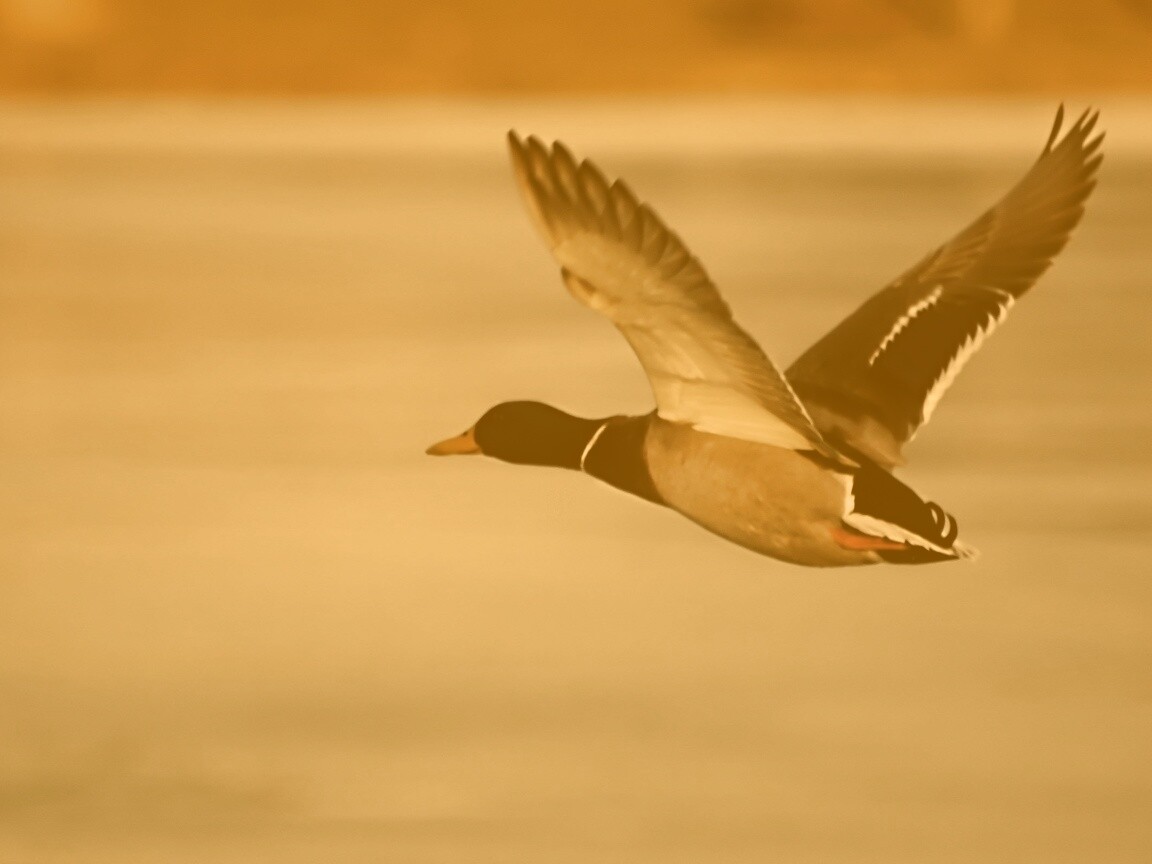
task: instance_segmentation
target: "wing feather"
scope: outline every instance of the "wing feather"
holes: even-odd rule
[[[528,210],[560,265],[566,286],[577,299],[610,319],[632,346],[648,376],[661,417],[709,432],[801,450],[815,450],[833,458],[837,456],[822,438],[788,382],[751,337],[739,327],[701,264],[671,230],[620,180],[610,181],[589,161],[578,162],[560,142],[548,147],[532,136],[525,141],[510,132],[509,140],[515,174]]]
[[[890,468],[903,461],[901,448],[929,418],[944,392],[976,350],[1006,316],[1014,304],[1048,268],[1083,215],[1085,202],[1095,186],[1103,134],[1094,134],[1099,114],[1085,111],[1061,139],[1062,105],[1043,151],[1026,175],[995,205],[873,297],[807,351],[788,369],[788,376],[826,438],[835,445],[854,449]]]

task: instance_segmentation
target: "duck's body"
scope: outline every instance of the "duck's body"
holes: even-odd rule
[[[462,435],[434,445],[429,453],[482,453],[511,462],[578,469],[629,493],[675,510],[719,536],[768,556],[807,566],[929,562],[974,557],[974,550],[957,540],[956,520],[893,477],[889,470],[903,462],[902,447],[926,421],[964,363],[1063,247],[1095,182],[1100,136],[1091,138],[1096,116],[1085,114],[1059,142],[1060,112],[1040,159],[999,204],[864,304],[782,374],[735,321],[701,266],[678,239],[620,180],[610,183],[587,161],[577,164],[564,147],[510,136],[514,165],[529,210],[560,264],[565,284],[576,299],[612,320],[633,347],[651,382],[658,409],[646,416],[579,419],[539,402],[501,403]]]
[[[757,552],[794,563],[811,566],[843,566],[878,562],[921,563],[966,556],[970,551],[954,541],[955,525],[942,511],[864,457],[853,467],[842,466],[817,455],[720,436],[662,420],[656,414],[590,419],[577,418],[538,403],[505,403],[498,414],[517,413],[541,421],[536,440],[564,441],[565,447],[514,461],[579,470],[618,489],[676,511],[717,535]],[[891,526],[912,526],[929,546],[914,546],[855,529],[849,520],[878,520]],[[485,442],[498,455],[501,451],[500,440]]]
[[[843,520],[853,476],[794,450],[724,437],[654,418],[648,426],[645,454],[655,487],[667,505],[712,532],[749,549],[791,563],[814,566],[830,566],[874,563],[880,559],[876,550],[846,548],[837,542],[838,532],[845,530]]]

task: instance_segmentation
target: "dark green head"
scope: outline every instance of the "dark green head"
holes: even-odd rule
[[[484,454],[513,464],[544,465],[578,469],[584,448],[603,421],[578,418],[543,403],[531,401],[514,401],[499,404],[491,408],[470,428],[460,435],[432,445],[426,452],[432,455]]]

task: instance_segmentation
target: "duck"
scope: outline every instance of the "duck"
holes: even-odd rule
[[[1050,265],[1082,218],[1103,157],[1097,111],[1087,110],[1063,132],[1064,108],[1061,104],[1039,157],[1001,200],[872,296],[782,371],[736,321],[704,267],[675,232],[620,179],[611,180],[592,161],[576,159],[564,144],[507,133],[513,173],[527,212],[558,265],[562,283],[576,300],[612,322],[632,348],[649,380],[656,408],[648,414],[584,418],[535,400],[495,404],[464,432],[429,446],[431,456],[483,454],[510,464],[555,467],[584,473],[635,497],[669,508],[716,535],[762,555],[801,566],[830,567],[886,563],[919,564],[977,558],[976,548],[959,539],[958,521],[939,505],[922,497],[893,473],[905,463],[904,448],[929,419],[960,371]]]

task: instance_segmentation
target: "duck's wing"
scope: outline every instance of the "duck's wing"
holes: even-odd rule
[[[1060,139],[1063,111],[1061,105],[1045,147],[1034,165],[1000,202],[873,297],[806,352],[788,370],[787,376],[829,443],[861,451],[887,468],[902,463],[901,448],[930,417],[938,402],[970,357],[1050,264],[1082,216],[1102,155],[1098,153],[1103,134],[1093,136],[1098,114],[1085,112]]]
[[[559,141],[548,147],[532,136],[523,142],[515,133],[508,133],[513,166],[528,209],[561,268],[566,286],[578,300],[611,320],[631,345],[648,376],[661,418],[716,434],[799,450],[813,450],[835,457],[783,376],[752,338],[739,327],[700,263],[646,204],[642,204],[622,181],[609,182],[590,161],[577,162]]]

